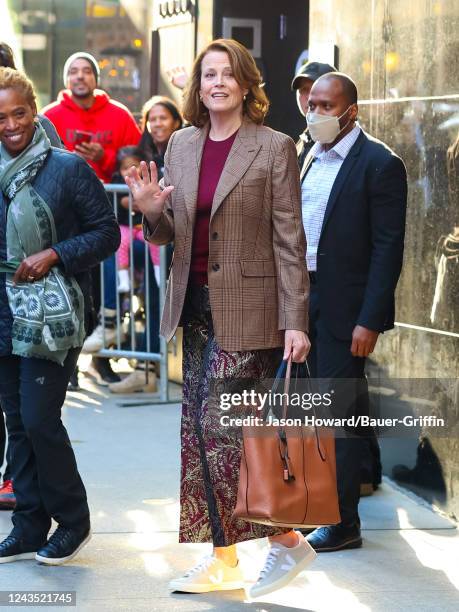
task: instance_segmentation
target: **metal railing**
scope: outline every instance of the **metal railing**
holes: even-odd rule
[[[118,288],[118,259],[115,254],[115,276],[116,308],[116,340],[115,347],[107,347],[105,335],[105,292],[104,261],[100,266],[101,297],[101,322],[103,330],[103,348],[96,354],[103,357],[136,359],[142,361],[159,363],[160,378],[159,383],[159,402],[169,402],[168,382],[167,343],[163,337],[159,337],[159,352],[151,352],[151,341],[150,334],[152,322],[151,317],[151,282],[157,282],[150,278],[150,271],[154,267],[149,263],[150,254],[147,242],[144,246],[144,299],[145,327],[143,332],[146,338],[146,351],[137,351],[136,342],[136,328],[135,313],[133,307],[137,293],[135,289],[135,275],[134,240],[131,238],[129,247],[130,251],[129,272],[130,283],[129,298],[129,321],[128,348],[123,340],[122,326],[123,320],[122,305]],[[131,237],[133,232],[132,198],[129,188],[124,184],[104,184],[107,193],[113,194],[113,205],[115,214],[118,219],[118,205],[121,198],[127,195],[129,199],[129,228]],[[159,310],[155,315],[159,317],[163,309],[165,297],[167,276],[167,256],[166,247],[162,246],[160,250]]]

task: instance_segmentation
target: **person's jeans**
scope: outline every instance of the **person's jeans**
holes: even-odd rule
[[[80,350],[76,348],[69,351],[63,366],[45,359],[25,358],[12,355],[0,357],[0,401],[6,416],[11,454],[11,470],[16,498],[16,507],[12,516],[13,534],[31,543],[39,545],[45,542],[53,517],[58,524],[69,528],[84,529],[89,527],[89,511],[85,488],[78,471],[74,453],[66,430],[61,419],[61,409],[65,399],[69,379],[76,365]]]
[[[116,295],[117,289],[116,266],[115,254],[103,261],[104,289],[104,307],[110,309],[116,310]]]

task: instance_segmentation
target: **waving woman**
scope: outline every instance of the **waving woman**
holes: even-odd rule
[[[241,442],[219,425],[219,415],[209,403],[210,389],[216,383],[229,390],[239,378],[257,381],[273,376],[283,354],[303,362],[309,349],[307,331],[308,281],[305,259],[305,240],[301,220],[299,177],[294,143],[289,137],[261,125],[269,106],[254,60],[245,48],[234,40],[214,40],[196,59],[185,100],[184,116],[193,126],[172,134],[165,159],[164,179],[159,187],[154,164],[131,170],[127,180],[137,204],[144,214],[145,236],[156,244],[176,243],[161,326],[162,333],[169,341],[180,322],[184,329],[184,390],[181,437],[182,447],[180,542],[213,542],[213,554],[184,576],[171,582],[172,590],[199,592],[242,588],[243,582],[234,545],[239,542],[269,536],[271,544],[265,566],[251,592],[255,597],[285,585],[315,556],[300,533],[259,525],[232,518],[237,496]]]

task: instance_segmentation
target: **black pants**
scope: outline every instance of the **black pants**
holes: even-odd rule
[[[310,330],[311,350],[308,361],[312,377],[322,379],[336,379],[331,383],[335,390],[333,416],[342,418],[360,414],[368,414],[369,405],[368,388],[364,372],[365,358],[353,357],[350,351],[351,342],[337,339],[327,329],[321,320],[318,301],[317,285],[311,285],[310,306]],[[365,431],[349,429],[338,433],[336,440],[337,479],[341,520],[344,526],[350,526],[359,523],[358,508],[360,493],[360,480]]]
[[[77,469],[74,453],[66,430],[61,420],[61,409],[65,399],[69,378],[75,368],[80,349],[71,349],[62,367],[48,360],[12,356],[0,357],[0,401],[6,417],[11,453],[11,471],[17,503],[12,518],[14,526],[13,533],[30,543],[41,544],[45,541],[51,525],[51,517],[65,527],[82,529],[89,526],[89,511],[85,489]]]

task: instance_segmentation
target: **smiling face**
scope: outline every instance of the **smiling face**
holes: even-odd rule
[[[242,115],[243,98],[249,91],[241,87],[234,77],[228,54],[223,51],[211,51],[204,56],[201,65],[201,83],[200,94],[202,102],[209,111],[210,116],[215,113],[236,114]]]
[[[34,117],[36,116],[36,107],[31,105],[20,91],[12,88],[0,90],[0,141],[10,155],[14,157],[20,154],[29,144],[33,137],[35,129]]]
[[[77,98],[86,98],[92,95],[97,85],[96,78],[90,62],[87,59],[79,58],[73,61],[70,66],[67,75],[67,86],[71,91],[73,96]]]
[[[180,122],[174,118],[169,110],[163,104],[156,104],[149,111],[147,119],[147,128],[151,135],[156,146],[166,146],[172,133],[178,129],[180,125]]]

